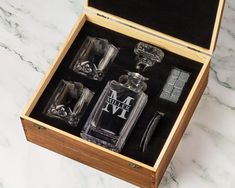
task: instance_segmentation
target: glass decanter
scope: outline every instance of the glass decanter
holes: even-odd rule
[[[81,133],[81,137],[87,140],[109,149],[118,152],[120,152],[123,147],[128,136],[132,130],[139,116],[146,105],[148,96],[144,92],[148,85],[144,81],[149,80],[138,73],[130,72],[129,71],[128,75],[124,75],[119,78],[119,82],[113,80],[108,82],[105,88],[96,104],[85,125]]]

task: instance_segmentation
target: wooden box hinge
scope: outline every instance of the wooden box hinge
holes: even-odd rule
[[[140,166],[131,162],[129,163],[129,167],[136,169],[142,168]]]
[[[46,128],[40,125],[34,124],[33,123],[33,127],[40,130],[46,130]]]
[[[197,52],[202,53],[200,50],[190,47],[188,47],[188,48]]]
[[[187,48],[194,51],[207,56],[210,57],[212,56],[208,53],[204,52],[203,52],[197,49],[187,46]]]
[[[106,19],[110,19],[110,18],[101,14],[97,13],[97,15],[102,17]]]

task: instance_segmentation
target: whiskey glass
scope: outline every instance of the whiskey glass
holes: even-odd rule
[[[44,112],[47,116],[65,121],[65,122],[74,127],[76,127],[78,123],[83,115],[92,98],[94,94],[92,91],[91,91],[81,83],[77,82],[61,80],[58,85],[56,89],[48,103],[44,111]]]
[[[88,36],[83,43],[74,59],[72,63],[72,67],[71,68],[77,73],[85,76],[90,79],[101,81],[103,79],[104,75],[105,74],[117,55],[119,51],[120,50],[108,41],[108,40],[100,38],[92,37]]]

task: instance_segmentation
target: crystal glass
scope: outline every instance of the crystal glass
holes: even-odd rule
[[[72,63],[72,67],[71,67],[76,73],[84,75],[89,78],[95,80],[102,80],[106,71],[107,71],[112,62],[113,62],[119,51],[119,49],[110,43],[105,39],[97,38],[88,36],[83,43]]]
[[[120,152],[125,143],[127,138],[134,126],[138,118],[145,106],[147,102],[147,96],[144,92],[147,86],[145,82],[146,78],[141,75],[137,73],[130,72],[128,75],[120,77],[122,82],[118,82],[114,80],[108,82],[98,101],[95,106],[86,123],[81,133],[81,137],[92,142],[114,151]]]
[[[83,115],[86,109],[94,94],[93,92],[92,92],[81,83],[80,82],[76,82],[61,80],[57,88],[53,94],[46,107],[44,113],[48,116],[54,118],[60,119],[66,122],[70,125],[76,127],[78,123]]]
[[[160,49],[157,47],[143,42],[139,42],[136,46],[134,50],[134,52],[137,56],[137,62],[136,69],[145,71],[144,70],[155,65],[156,63],[160,63],[164,57],[164,52]]]

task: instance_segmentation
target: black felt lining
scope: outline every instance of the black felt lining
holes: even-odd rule
[[[30,116],[36,119],[51,125],[74,135],[79,136],[82,127],[86,121],[108,80],[117,80],[119,76],[125,74],[126,70],[135,71],[135,56],[133,52],[134,47],[139,41],[137,40],[88,22],[87,21],[78,35],[62,62],[37,103]],[[178,115],[195,81],[202,66],[202,64],[188,59],[165,50],[165,57],[162,63],[158,64],[150,70],[145,72],[144,76],[150,78],[146,92],[149,96],[149,100],[133,131],[129,137],[121,153],[124,155],[132,158],[152,166],[155,162],[167,138]],[[61,79],[76,81],[81,82],[87,87],[96,93],[91,102],[85,114],[79,123],[78,127],[76,128],[71,127],[62,121],[60,120],[51,119],[42,113],[46,105],[54,91],[57,85]],[[104,78],[102,82],[95,81],[87,79],[83,76],[77,74],[70,70],[69,67],[77,51],[87,35],[102,38],[107,38],[112,43],[120,48],[120,52]],[[178,103],[176,104],[162,100],[158,97],[172,67],[177,67],[191,73],[190,78]],[[160,123],[147,149],[144,153],[138,151],[138,146],[140,142],[148,123],[157,109],[158,110],[166,114]]]
[[[127,0],[89,0],[89,6],[94,7],[98,9],[129,20],[134,22],[148,27],[161,32],[175,37],[202,47],[209,49],[218,7],[219,0],[178,0],[174,1],[170,0]]]

